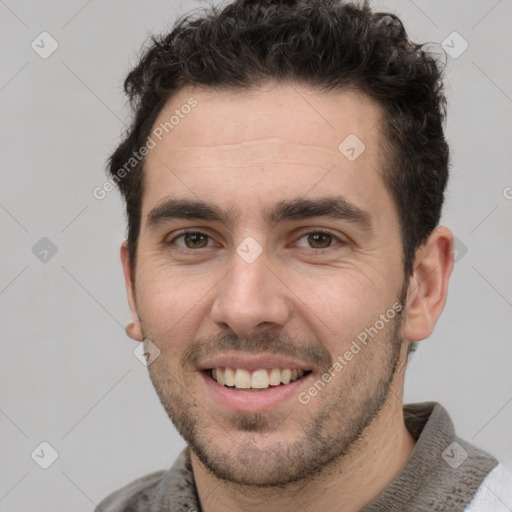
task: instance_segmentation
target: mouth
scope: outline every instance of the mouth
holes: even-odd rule
[[[262,368],[253,370],[249,370],[241,368],[223,367],[216,367],[204,370],[206,376],[220,385],[236,391],[257,392],[277,388],[284,387],[292,383],[305,378],[312,372],[308,370],[293,368]]]

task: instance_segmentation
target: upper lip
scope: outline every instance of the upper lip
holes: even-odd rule
[[[293,369],[308,371],[312,369],[310,365],[301,361],[285,356],[281,356],[273,354],[244,355],[236,354],[223,354],[203,360],[198,366],[199,370],[207,370],[222,367],[237,368],[253,371],[260,369],[270,369],[274,368]]]

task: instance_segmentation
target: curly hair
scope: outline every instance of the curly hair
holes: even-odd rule
[[[144,52],[138,64],[127,76],[123,86],[134,112],[133,121],[122,142],[109,159],[108,168],[125,199],[128,224],[128,248],[133,270],[136,262],[136,250],[141,220],[141,206],[144,188],[143,159],[121,180],[117,172],[145,142],[159,113],[169,98],[181,88],[191,85],[240,90],[253,88],[265,82],[307,84],[321,91],[359,90],[375,100],[384,110],[383,130],[386,159],[382,177],[395,202],[400,221],[405,276],[412,274],[415,253],[439,222],[448,175],[449,149],[442,130],[447,108],[442,81],[443,71],[438,59],[422,45],[410,41],[400,19],[392,13],[373,12],[367,0],[359,4],[337,0],[236,0],[227,5],[207,8],[180,18],[168,34],[151,38],[151,45]]]

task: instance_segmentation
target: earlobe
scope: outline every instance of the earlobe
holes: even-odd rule
[[[143,341],[143,337],[140,330],[140,323],[138,322],[137,324],[133,322],[131,322],[126,325],[125,331],[127,335],[128,336],[136,341]]]
[[[406,306],[406,311],[404,323],[403,337],[411,341],[420,341],[430,336],[445,305],[447,296],[448,282],[453,266],[453,235],[447,227],[439,227],[434,230],[425,243],[417,250],[414,268],[414,273],[410,280]]]
[[[143,341],[144,338],[136,304],[135,285],[132,278],[133,275],[129,255],[127,242],[126,240],[121,244],[120,253],[124,276],[127,295],[129,305],[132,317],[132,321],[127,325],[125,330],[127,335],[136,341]]]

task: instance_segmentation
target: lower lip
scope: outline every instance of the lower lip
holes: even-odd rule
[[[206,385],[208,392],[218,404],[235,412],[243,413],[252,412],[264,412],[274,409],[293,397],[298,398],[299,390],[313,374],[311,373],[295,381],[285,385],[264,389],[260,391],[247,391],[239,390],[221,385],[211,378],[204,371],[200,371],[200,375]]]

